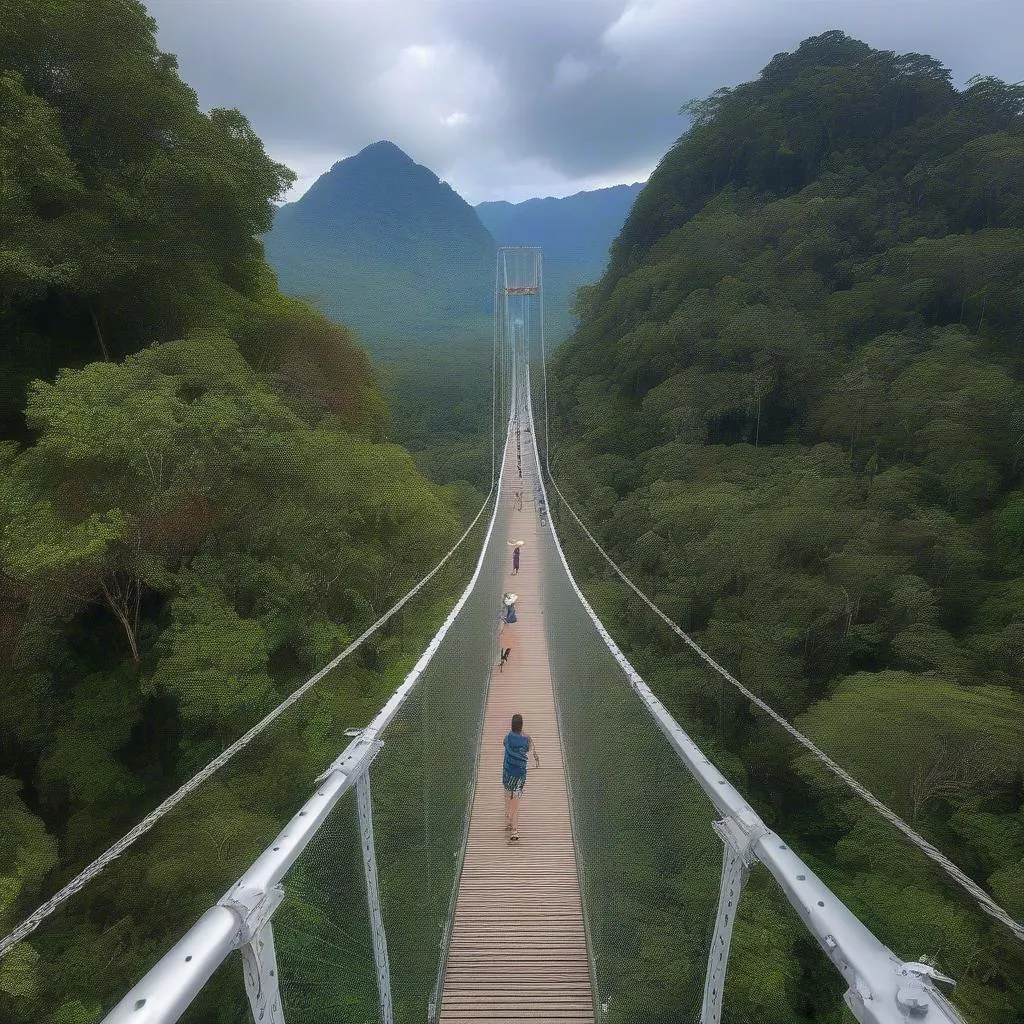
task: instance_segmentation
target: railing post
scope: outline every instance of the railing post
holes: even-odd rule
[[[271,924],[268,920],[251,942],[242,946],[244,981],[255,1024],[284,1024],[284,1017],[278,982],[276,955]]]
[[[728,817],[713,823],[713,827],[722,839],[724,847],[719,899],[714,932],[710,949],[700,1018],[701,1024],[719,1024],[723,1005],[725,976],[727,971],[732,932],[739,900],[751,866],[756,860],[752,847],[757,838],[767,830],[756,820],[746,820],[742,813],[735,817]]]
[[[356,780],[356,796],[369,915],[381,1011],[381,1024],[393,1024],[393,1014],[387,945],[381,910],[376,862],[369,774],[368,770],[362,772]]]
[[[279,986],[277,961],[271,923],[272,916],[283,899],[283,886],[277,885],[267,891],[249,888],[237,888],[220,904],[235,913],[241,922],[237,945],[242,955],[245,986],[255,1024],[284,1024],[285,1020]]]

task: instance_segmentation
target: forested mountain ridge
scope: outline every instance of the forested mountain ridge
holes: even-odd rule
[[[599,277],[606,261],[608,249],[619,233],[636,197],[642,189],[642,182],[580,192],[561,198],[533,198],[517,203],[501,201],[483,202],[473,208],[499,245],[535,245],[542,247],[546,259],[578,259],[589,267],[596,267]]]
[[[298,200],[277,210],[272,231],[264,237],[268,260],[275,269],[284,292],[311,297],[326,314],[355,328],[371,348],[391,348],[406,339],[457,335],[489,314],[492,302],[495,243],[471,207],[445,183],[390,142],[382,141],[367,147],[354,156],[338,162]]]
[[[424,480],[405,451],[384,441],[387,414],[366,356],[346,329],[279,292],[256,236],[270,228],[272,207],[293,176],[268,158],[244,116],[234,109],[205,112],[154,39],[154,24],[136,0],[0,0],[0,835],[0,935],[275,705],[406,591],[451,543],[460,528],[454,494]],[[220,775],[0,963],[0,1019],[11,1024],[84,1024],[98,1020],[270,839],[346,741],[343,728],[365,721],[410,654],[401,630],[379,635],[259,743],[238,776]],[[412,642],[433,620],[436,593],[401,613]]]
[[[434,174],[390,142],[381,141],[334,165],[300,199],[277,210],[272,231],[264,237],[268,261],[275,267],[283,291],[309,299],[329,317],[355,330],[374,356],[381,385],[395,414],[392,423],[395,438],[415,452],[418,463],[437,481],[465,480],[480,486],[489,472],[489,392],[479,384],[490,373],[495,242],[470,205]]]
[[[606,276],[580,296],[581,328],[552,358],[552,470],[624,569],[719,660],[981,881],[1019,921],[1024,914],[1024,499],[1022,486],[1024,262],[1024,87],[980,77],[958,91],[942,64],[922,54],[895,55],[831,31],[771,60],[758,79],[690,105],[694,125],[660,162],[615,242]],[[1020,948],[999,927],[965,913],[940,880],[877,823],[865,805],[846,799],[737,695],[711,681],[612,584],[593,581],[598,607],[632,643],[663,699],[739,775],[765,812],[794,838],[862,917],[900,951],[934,950],[956,978],[968,1019],[1010,1022],[1024,1013]],[[780,923],[779,982],[751,1012],[763,1020],[801,1020],[799,935]],[[729,977],[759,974],[758,963],[737,955]],[[756,924],[741,907],[740,936]]]
[[[637,183],[582,192],[563,198],[534,198],[515,204],[504,202],[487,202],[476,205],[475,210],[498,244],[539,246],[543,249],[546,331],[551,345],[559,344],[575,325],[570,310],[576,288],[599,281],[607,264],[609,247],[618,234],[642,185]]]

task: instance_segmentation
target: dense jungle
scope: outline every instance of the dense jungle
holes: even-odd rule
[[[1024,911],[1024,559],[1024,520],[1021,326],[1024,311],[1024,87],[982,77],[957,91],[948,70],[930,56],[879,51],[832,31],[774,58],[756,79],[687,106],[694,125],[661,160],[616,240],[602,281],[577,293],[580,328],[553,357],[549,380],[552,474],[611,556],[656,603],[724,665],[991,891],[1018,918]],[[966,909],[927,863],[741,695],[706,670],[609,571],[567,515],[560,519],[597,607],[670,710],[731,768],[773,827],[801,837],[817,871],[897,948],[934,954],[956,974],[969,1017],[1014,1021],[1024,1012],[1024,960],[1009,932]],[[799,929],[791,928],[790,960],[782,956],[766,978],[778,1002],[764,1020],[819,1019],[801,982]],[[754,935],[763,923],[751,908],[739,927]]]
[[[575,293],[579,327],[549,361],[552,475],[614,559],[717,659],[952,857],[1019,919],[1024,913],[1024,358],[1024,87],[981,76],[958,90],[944,65],[924,54],[891,54],[831,31],[773,59],[755,80],[687,104],[688,128],[639,194],[600,279]],[[349,328],[280,290],[261,243],[292,180],[238,110],[201,108],[136,0],[0,0],[0,934],[4,934],[395,603],[451,547],[483,503],[490,468],[489,339],[461,333],[440,356],[425,345],[389,349],[376,367]],[[94,1024],[269,842],[347,741],[344,729],[366,723],[411,666],[468,578],[483,530],[423,593],[230,767],[0,963],[0,1021],[12,1024]],[[612,575],[552,498],[552,510],[588,596],[658,694],[759,809],[866,922],[905,956],[930,955],[959,981],[958,1003],[971,1020],[1007,1024],[1024,1018],[1024,953],[1004,929],[988,919],[738,695],[710,676]],[[730,971],[729,1021],[842,1021],[840,984],[793,917],[769,897],[741,904]],[[645,946],[621,949],[618,985],[644,998],[616,1004],[618,1019],[675,1020],[679,972],[657,950],[690,942],[665,915],[692,901],[707,872],[638,861],[631,899],[653,924]],[[397,845],[419,843],[433,871],[431,826],[414,823],[425,769],[469,710],[458,706],[408,729],[426,752],[388,762],[380,773],[380,834],[394,836],[395,891],[423,884],[418,861]],[[355,855],[343,865],[315,863],[304,878],[335,885],[335,926],[323,930],[300,885],[288,912],[288,949],[298,965],[367,943],[342,931],[364,916]],[[372,970],[345,955],[297,981],[339,1020],[363,1021],[375,1012]],[[247,1012],[238,977],[220,972],[191,1020],[227,1022]],[[445,909],[452,856],[441,842],[426,899]],[[397,948],[436,940],[416,906]],[[418,993],[398,996],[398,1020],[422,1019]],[[436,811],[446,843],[458,835],[458,814]],[[631,853],[624,833],[608,860]]]

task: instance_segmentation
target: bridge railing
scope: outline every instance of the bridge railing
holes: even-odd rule
[[[728,1005],[735,1020],[765,1014],[764,992],[731,998],[726,973],[740,897],[752,869],[766,870],[798,917],[791,930],[805,929],[846,983],[845,1002],[858,1021],[889,1024],[925,1017],[930,1021],[961,1022],[962,1017],[934,985],[931,965],[900,959],[861,922],[777,833],[773,832],[729,779],[709,760],[650,689],[608,633],[574,580],[553,527],[538,555],[549,568],[545,581],[545,618],[569,781],[598,1004],[608,1021],[691,1019],[717,1024]],[[763,918],[786,914],[775,894],[765,889],[763,876],[756,879]],[[836,983],[819,973],[821,1009],[825,1011]],[[785,984],[768,959],[757,984]],[[741,936],[748,962],[754,937],[748,920]],[[541,478],[535,499],[547,510],[549,498]],[[759,956],[768,956],[766,928],[758,938]]]
[[[109,1024],[154,1024],[207,1017],[199,994],[235,949],[240,950],[246,994],[254,1019],[264,1024],[290,1019],[364,1019],[378,1014],[383,1022],[426,1019],[435,996],[453,887],[459,869],[489,673],[495,654],[505,551],[489,541],[509,513],[498,479],[495,504],[474,575],[437,634],[396,691],[365,729],[349,730],[352,741],[317,781],[312,795],[253,864],[121,1000],[104,1019]]]
[[[494,663],[505,544],[501,538],[485,550],[478,584],[383,735],[383,745],[372,761],[372,807],[346,798],[317,834],[287,877],[284,900],[274,920],[280,938],[277,955],[285,1017],[291,1024],[349,1020],[425,1021],[430,1015],[447,945],[446,930],[463,851],[488,677]],[[376,891],[368,888],[365,869],[367,844],[372,842],[376,871]],[[495,537],[502,538],[510,503],[504,501],[495,518]],[[392,1019],[378,998],[381,991],[389,991]],[[382,970],[382,953],[386,947],[388,972]]]

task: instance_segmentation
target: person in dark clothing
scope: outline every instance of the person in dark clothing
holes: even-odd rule
[[[520,547],[516,546],[514,549],[512,559],[512,575],[516,575],[519,573],[520,559]]]
[[[504,752],[502,783],[505,795],[505,826],[511,833],[510,838],[514,841],[519,840],[518,821],[521,801],[525,785],[529,752],[533,754],[535,766],[539,768],[539,756],[531,737],[522,733],[523,723],[522,715],[517,713],[512,716],[511,730],[504,739]]]
[[[499,672],[501,672],[509,657],[511,652],[511,648],[505,648],[500,652]]]

